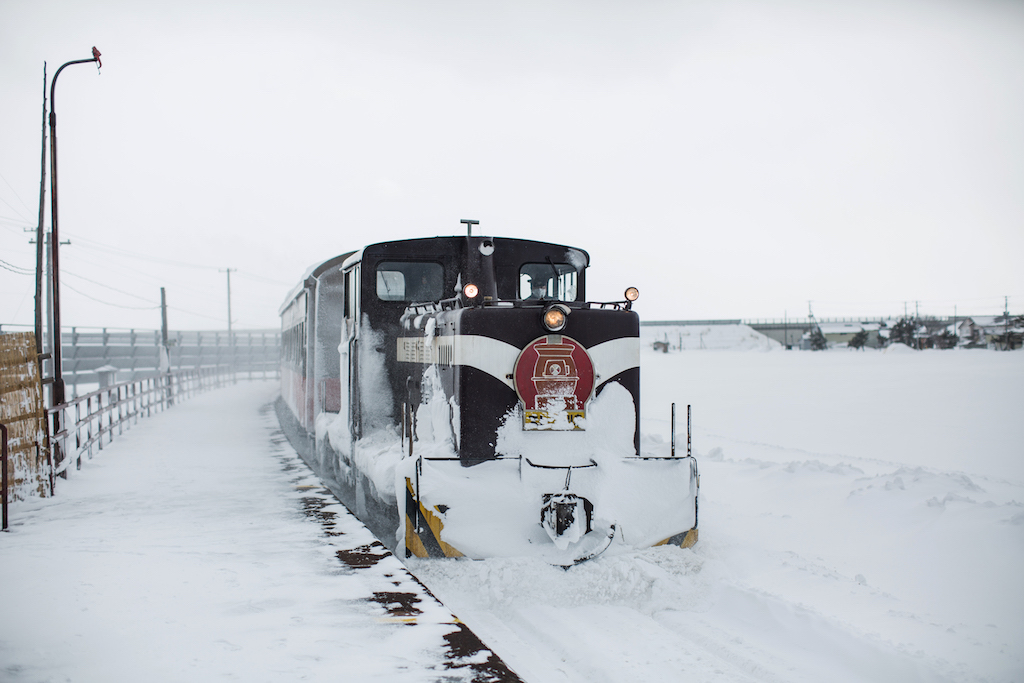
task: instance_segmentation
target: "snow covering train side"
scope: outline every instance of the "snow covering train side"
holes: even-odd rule
[[[309,463],[383,542],[409,557],[538,555],[565,566],[610,550],[672,543],[690,546],[697,540],[697,465],[692,457],[640,451],[639,318],[631,308],[635,288],[621,302],[591,303],[584,297],[589,254],[573,247],[519,239],[466,236],[426,238],[378,243],[332,258],[311,268],[282,306],[282,420],[302,436]]]

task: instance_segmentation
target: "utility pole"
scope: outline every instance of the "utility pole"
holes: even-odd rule
[[[161,301],[161,318],[162,322],[161,329],[162,338],[161,357],[161,368],[165,373],[165,397],[168,405],[173,405],[173,396],[172,379],[169,348],[169,338],[167,316],[166,291],[164,287],[160,287]]]
[[[44,60],[43,87],[42,127],[41,162],[41,175],[39,201],[38,226],[36,232],[36,267],[34,332],[35,330],[37,356],[41,356],[43,351],[42,334],[43,287],[44,249],[45,195],[46,169],[46,147],[47,137],[46,133],[47,119],[47,95],[46,90],[47,84],[46,63]],[[42,359],[39,363],[40,376],[42,377]]]
[[[162,323],[161,327],[162,335],[162,345],[166,350],[168,347],[168,322],[167,315],[166,292],[164,287],[160,287],[161,303],[161,317]]]
[[[228,335],[228,345],[230,362],[230,366],[232,370],[232,376],[234,380],[234,371],[236,366],[235,361],[235,348],[232,330],[231,296],[230,275],[233,270],[238,270],[235,268],[225,268],[219,272],[226,272],[227,278],[227,313],[228,319],[227,323]]]
[[[46,258],[45,229],[47,119],[48,108],[47,91],[47,64],[44,60],[43,81],[43,97],[41,131],[41,173],[39,197],[38,222],[36,232],[36,258],[34,322],[35,344],[37,356],[37,369],[40,378],[46,378],[43,337],[43,307],[47,308],[47,320],[50,320],[50,303],[49,292],[50,284],[48,262]],[[49,420],[45,420],[46,427],[42,446],[46,459],[48,471],[49,495],[52,496],[54,491],[53,456],[50,437]],[[44,304],[43,295],[43,277],[45,268],[47,277],[47,297]],[[6,498],[3,505],[6,507]]]
[[[1008,296],[1004,296],[1004,350],[1010,350],[1011,348],[1009,333],[1009,322],[1010,318],[1008,306]]]
[[[227,276],[227,318],[228,316],[227,324],[229,340],[229,344],[233,343],[232,330],[231,298],[230,275],[232,271],[237,271],[237,268],[225,268],[227,269],[222,269],[218,272],[226,272]]]

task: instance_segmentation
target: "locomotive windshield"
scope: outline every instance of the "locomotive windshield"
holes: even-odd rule
[[[444,270],[441,264],[421,261],[388,261],[378,264],[376,275],[376,291],[378,298],[384,301],[419,302],[436,301],[444,297]]]
[[[545,263],[527,263],[521,267],[519,277],[519,298],[524,300],[537,299],[555,299],[563,301],[575,301],[577,296],[577,272],[575,267],[569,264],[549,261]]]

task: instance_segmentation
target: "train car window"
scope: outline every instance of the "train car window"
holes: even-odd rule
[[[575,301],[577,296],[578,273],[572,265],[565,263],[548,262],[544,263],[527,263],[520,268],[519,279],[519,298],[524,300],[535,299],[554,299],[564,301]]]
[[[378,298],[384,301],[422,302],[440,300],[444,295],[444,270],[441,264],[421,261],[389,261],[378,264],[376,274],[376,290]]]
[[[344,276],[343,293],[343,310],[342,312],[343,318],[350,318],[351,316],[349,301],[352,284],[352,278],[350,273],[346,273]]]

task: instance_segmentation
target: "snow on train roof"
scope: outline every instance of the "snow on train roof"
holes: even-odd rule
[[[339,263],[343,265],[354,255],[361,255],[362,249],[357,252],[348,252],[314,264],[307,268],[299,282],[288,293],[279,309],[279,316],[286,309],[305,288],[309,279],[320,275],[328,268]]]

